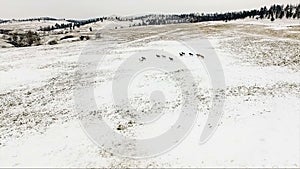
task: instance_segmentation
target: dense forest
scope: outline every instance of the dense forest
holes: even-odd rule
[[[174,23],[189,23],[209,21],[225,21],[225,22],[238,19],[252,18],[259,19],[269,19],[274,22],[277,19],[281,19],[285,18],[290,19],[300,19],[300,4],[297,5],[273,5],[268,8],[266,6],[261,8],[262,9],[247,10],[236,12],[219,13],[209,14],[203,14],[205,13],[200,14],[196,13],[175,15],[148,15],[137,17],[129,18],[129,20],[142,20],[142,22],[137,24],[133,24],[132,26],[151,25],[176,24]],[[122,18],[117,18],[118,20],[122,20]],[[128,18],[124,18],[123,20],[128,20]]]

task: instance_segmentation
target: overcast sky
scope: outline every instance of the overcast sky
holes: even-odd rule
[[[25,18],[43,16],[47,16],[61,18],[79,18],[81,19],[99,16],[117,15],[135,15],[153,13],[183,13],[200,12],[198,13],[222,12],[258,8],[264,5],[268,6],[275,3],[278,4],[293,4],[300,3],[300,0],[0,0],[0,18],[8,19],[17,18]]]

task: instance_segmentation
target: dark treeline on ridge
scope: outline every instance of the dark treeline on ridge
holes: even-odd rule
[[[53,26],[49,26],[40,28],[41,31],[49,31],[57,29],[61,29],[70,28],[70,30],[77,28],[75,27],[79,28],[81,26],[92,23],[98,22],[100,21],[102,22],[107,19],[104,17],[102,18],[97,18],[85,20],[65,20],[70,23],[65,23],[59,24],[57,23]]]
[[[130,18],[133,20],[138,20],[136,19],[142,20],[142,23],[135,24],[131,26],[152,25],[174,24],[177,23],[191,23],[209,21],[225,21],[225,22],[233,20],[249,18],[262,19],[269,19],[274,22],[277,19],[281,19],[285,18],[290,19],[300,19],[300,4],[296,5],[273,5],[268,8],[266,6],[259,9],[239,11],[239,12],[216,13],[210,14],[197,14],[193,13],[189,14],[169,15],[148,15],[137,17]],[[122,20],[121,17],[117,19]]]

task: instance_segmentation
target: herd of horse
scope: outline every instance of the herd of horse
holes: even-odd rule
[[[196,56],[201,58],[204,59],[204,56],[200,54],[196,53],[198,54],[188,53],[189,56],[193,56],[196,55]],[[167,56],[163,55],[156,54],[156,57],[159,58],[167,58]],[[185,52],[181,52],[180,51],[179,56],[184,56],[187,54]],[[139,60],[142,62],[146,60],[146,57],[141,57]],[[175,59],[172,57],[168,57],[169,60],[172,61]]]

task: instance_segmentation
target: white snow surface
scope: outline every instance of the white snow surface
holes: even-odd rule
[[[270,22],[265,20],[240,20],[226,23],[220,22],[207,22],[203,23],[123,28],[114,30],[109,23],[97,24],[102,36],[100,40],[105,49],[94,51],[95,57],[101,55],[103,58],[97,69],[97,76],[94,80],[95,90],[95,96],[98,108],[106,112],[105,116],[113,129],[119,124],[124,124],[124,119],[112,115],[115,111],[111,91],[112,79],[115,71],[129,56],[139,51],[149,49],[163,50],[177,56],[180,51],[194,52],[182,45],[177,40],[196,37],[200,34],[209,40],[213,48],[199,48],[216,52],[222,65],[226,83],[226,98],[221,122],[215,133],[209,141],[204,144],[199,145],[199,139],[205,124],[210,103],[210,97],[201,92],[211,89],[210,78],[203,65],[203,60],[190,56],[178,57],[191,71],[198,86],[197,94],[204,94],[206,102],[199,104],[199,115],[193,128],[186,138],[177,146],[173,149],[156,157],[141,159],[124,158],[112,153],[104,147],[99,147],[87,136],[82,127],[75,109],[73,94],[74,86],[73,81],[79,57],[88,47],[90,41],[71,42],[50,46],[43,46],[19,48],[6,48],[0,49],[0,111],[0,130],[1,134],[0,143],[0,167],[115,167],[119,168],[134,167],[300,167],[300,73],[299,69],[300,61],[299,52],[300,38],[292,33],[299,32],[300,28],[299,20]],[[170,102],[168,109],[158,122],[148,125],[134,125],[125,129],[122,133],[127,136],[140,138],[153,137],[162,133],[171,127],[180,112],[176,101],[180,100],[180,92],[176,83],[160,73],[151,72],[147,74],[140,74],[132,83],[129,93],[134,102],[137,95],[142,93],[141,99],[134,104],[139,109],[149,108],[148,102],[151,91],[164,90],[166,98]],[[259,44],[251,44],[252,39],[264,40],[266,44],[274,42],[285,42],[271,57],[260,60],[260,50],[267,53],[275,49],[261,49]],[[294,64],[277,64],[278,59],[275,55],[282,55],[279,50],[298,55],[291,58]],[[282,31],[291,36],[277,35],[278,31]],[[241,49],[240,45],[251,49],[240,51],[236,49]],[[86,75],[82,80],[83,85],[90,76]],[[273,35],[265,30],[273,30]],[[30,26],[22,25],[22,29]],[[19,25],[14,23],[14,27]]]

